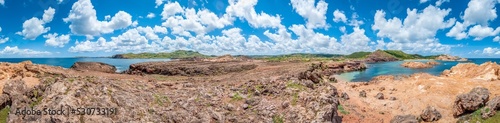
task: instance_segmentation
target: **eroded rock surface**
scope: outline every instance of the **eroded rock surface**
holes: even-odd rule
[[[299,73],[299,79],[308,80],[310,80],[314,82],[314,83],[318,83],[324,81],[336,82],[337,81],[332,75],[344,72],[347,72],[359,70],[366,69],[366,65],[362,62],[348,62],[336,63],[338,62],[326,63],[321,62],[319,63],[315,63],[311,64],[308,70],[303,72]]]
[[[419,121],[418,121],[416,116],[412,115],[397,115],[392,118],[394,119],[391,119],[390,123],[419,123]]]
[[[443,71],[442,76],[460,78],[467,78],[483,80],[491,81],[500,79],[499,74],[500,76],[500,67],[497,63],[491,62],[487,62],[480,65],[475,64],[471,63],[461,63],[453,67],[449,70],[447,70]]]
[[[132,74],[156,74],[172,76],[173,75],[187,76],[208,75],[218,75],[222,74],[236,72],[240,72],[254,69],[258,66],[250,62],[210,62],[202,61],[204,62],[181,61],[175,61],[171,62],[153,62],[139,63],[130,65],[130,69],[123,73]]]
[[[70,69],[84,71],[95,71],[109,73],[115,73],[117,70],[115,66],[104,63],[98,62],[75,62],[70,68]]]

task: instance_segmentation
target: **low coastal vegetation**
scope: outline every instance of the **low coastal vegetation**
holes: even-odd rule
[[[417,54],[409,54],[404,52],[400,50],[377,50],[376,52],[379,51],[382,51],[388,54],[393,56],[394,57],[402,60],[409,59],[433,59],[441,55],[435,55],[425,56]],[[370,54],[375,53],[373,52],[355,52],[349,55],[346,55],[345,58],[349,58],[358,59],[367,58]]]
[[[328,61],[335,60],[333,61],[356,60],[364,60],[368,59],[370,62],[389,61],[399,60],[414,59],[432,59],[436,58],[442,55],[437,55],[425,56],[417,54],[409,54],[399,50],[377,50],[373,52],[364,52],[366,51],[359,52],[355,52],[351,54],[346,55],[338,54],[322,54],[302,53],[298,53],[278,55],[250,55],[246,56],[238,55],[234,57],[245,57],[272,62],[299,62],[322,61]],[[140,53],[136,54],[132,53],[123,54],[119,54],[112,56],[112,58],[131,59],[158,59],[162,58],[169,59],[175,59],[212,58],[218,58],[214,55],[210,55],[202,54],[198,52],[194,51],[179,50],[173,52],[167,53],[163,52],[159,53]]]
[[[169,52],[153,53],[140,53],[136,54],[132,53],[123,54],[119,54],[112,56],[112,58],[129,59],[152,59],[156,58],[158,59],[162,58],[167,59],[175,59],[188,58],[199,57],[204,58],[211,57],[198,52],[192,51],[182,50],[178,50],[173,52],[167,53]]]
[[[255,59],[258,59],[272,62],[291,61],[300,61],[304,62],[313,61],[326,61],[331,60],[335,58],[339,58],[343,56],[344,55],[336,54],[317,54],[299,53],[294,53],[296,54],[277,55],[266,55],[252,56],[248,56]]]

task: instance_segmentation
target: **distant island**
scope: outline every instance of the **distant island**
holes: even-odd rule
[[[298,53],[278,55],[248,55],[244,57],[250,57],[250,58],[263,60],[276,62],[285,61],[314,61],[335,60],[339,61],[352,59],[353,60],[362,60],[368,62],[375,62],[396,61],[400,60],[421,59],[433,59],[447,61],[451,61],[466,60],[456,56],[452,56],[444,54],[424,56],[419,54],[409,54],[404,52],[400,50],[377,50],[372,52],[355,52],[348,55],[336,54],[322,54],[302,53]],[[212,55],[206,55],[195,51],[183,50],[178,50],[173,52],[147,53],[141,53],[133,54],[135,53],[117,54],[112,56],[111,58],[122,59],[177,59],[200,58],[213,58],[218,56]],[[235,55],[238,56],[244,56],[242,55]]]

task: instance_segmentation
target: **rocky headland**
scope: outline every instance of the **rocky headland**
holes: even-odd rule
[[[439,56],[435,58],[435,60],[448,61],[467,61],[469,60],[465,58],[461,58],[457,56],[446,55],[446,54],[444,55],[439,55]]]
[[[1,116],[9,122],[332,122],[336,123],[344,122],[467,122],[484,121],[498,117],[496,111],[499,107],[500,83],[498,71],[500,66],[495,63],[485,63],[481,65],[467,64],[460,64],[438,76],[422,73],[405,76],[379,76],[368,82],[347,82],[334,78],[336,73],[366,69],[364,62],[346,61],[304,62],[264,62],[257,60],[235,60],[231,58],[223,58],[230,60],[212,61],[174,61],[169,63],[159,62],[142,63],[131,65],[131,69],[124,74],[103,72],[99,69],[78,70],[34,64],[27,62],[17,64],[0,63],[0,101],[1,109],[10,113]],[[15,115],[16,109],[25,107],[41,111],[45,108],[54,109],[62,107],[89,107],[116,108],[118,112],[112,115],[75,115],[61,116],[39,115]]]

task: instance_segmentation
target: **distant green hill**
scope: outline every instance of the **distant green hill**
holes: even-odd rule
[[[393,56],[399,59],[433,59],[440,55],[423,56],[418,54],[408,54],[400,50],[383,50],[384,52]],[[369,55],[373,53],[371,52],[355,52],[349,55],[346,55],[345,58],[351,58],[356,59],[365,58]]]
[[[183,58],[202,57],[209,57],[209,56],[199,53],[200,52],[182,50],[178,50],[173,52],[167,53],[168,52],[156,53],[140,53],[136,54],[132,53],[123,54],[119,54],[112,56],[112,58],[131,59],[146,59],[159,58],[178,59]]]
[[[365,58],[370,54],[372,53],[370,52],[355,52],[349,55],[345,56],[345,58],[350,58],[354,59]]]

